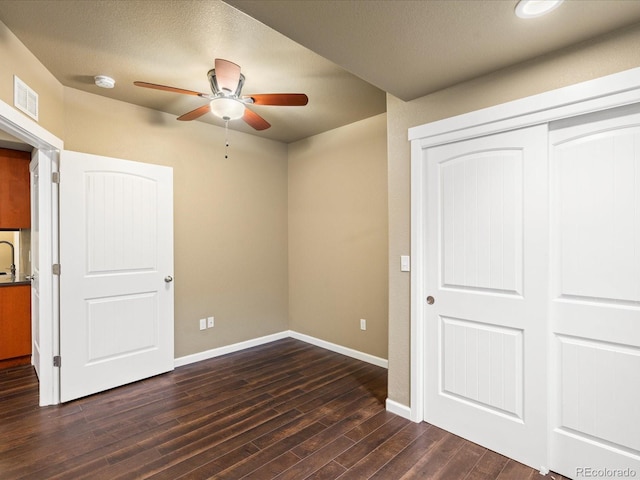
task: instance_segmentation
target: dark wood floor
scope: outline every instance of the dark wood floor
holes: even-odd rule
[[[292,339],[287,339],[179,368],[173,372],[59,406],[38,408],[37,381],[30,366],[0,371],[0,479],[50,480],[55,479],[249,479],[440,479],[450,480],[513,479],[522,480],[542,478],[536,471],[430,425],[414,423],[385,411],[386,370]]]

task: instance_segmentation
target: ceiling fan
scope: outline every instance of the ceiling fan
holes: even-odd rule
[[[199,92],[173,87],[138,81],[133,82],[136,86],[161,90],[170,92],[197,96],[210,100],[210,102],[178,117],[177,120],[186,121],[194,120],[209,112],[224,120],[227,121],[241,118],[249,125],[257,130],[265,130],[271,126],[265,119],[248,108],[248,105],[295,106],[305,106],[308,102],[308,98],[305,94],[295,93],[281,93],[241,95],[241,92],[245,78],[239,65],[224,59],[215,59],[214,67],[207,74],[212,90],[211,94]]]

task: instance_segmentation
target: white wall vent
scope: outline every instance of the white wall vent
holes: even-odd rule
[[[38,114],[39,110],[38,103],[38,94],[16,76],[14,74],[14,106],[34,119],[38,122]]]

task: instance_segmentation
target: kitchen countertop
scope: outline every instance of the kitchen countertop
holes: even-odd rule
[[[0,287],[12,286],[19,285],[31,285],[30,277],[26,275],[19,275],[13,276],[8,274],[6,275],[0,275]]]

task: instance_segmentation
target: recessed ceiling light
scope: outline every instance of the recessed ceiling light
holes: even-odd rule
[[[520,0],[515,9],[516,15],[521,18],[533,18],[547,14],[559,6],[563,0]]]
[[[104,75],[100,75],[94,77],[95,84],[99,87],[104,88],[114,88],[115,84],[115,80],[112,78],[108,76]]]

